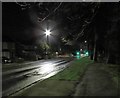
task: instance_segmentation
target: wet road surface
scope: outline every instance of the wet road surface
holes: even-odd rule
[[[14,93],[19,91],[29,86],[38,81],[41,81],[54,75],[66,68],[72,60],[73,59],[52,59],[50,60],[45,60],[33,62],[29,64],[21,64],[21,65],[17,67],[19,68],[15,67],[9,69],[11,70],[6,70],[5,72],[3,68],[2,77],[2,95],[4,96],[8,96],[14,94]],[[16,64],[15,66],[17,66]]]

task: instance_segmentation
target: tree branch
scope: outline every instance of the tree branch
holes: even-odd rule
[[[62,4],[62,2],[60,2],[60,4],[50,13],[40,21],[38,22],[42,22],[47,19],[47,18],[58,10],[58,7],[59,9]]]

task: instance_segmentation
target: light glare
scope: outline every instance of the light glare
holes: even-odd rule
[[[45,36],[49,36],[51,34],[50,30],[46,30],[45,34],[47,35]]]

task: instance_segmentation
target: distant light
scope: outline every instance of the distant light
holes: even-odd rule
[[[86,52],[86,55],[88,55],[88,52]]]
[[[79,55],[81,53],[78,52],[75,54]]]
[[[58,55],[58,52],[56,52],[56,55]]]
[[[87,43],[87,41],[84,42]]]
[[[80,51],[77,51],[76,54],[76,58],[79,59],[80,59]]]
[[[87,52],[86,50],[85,56],[89,56],[88,50]]]
[[[61,47],[60,50],[61,52]]]
[[[83,55],[85,54],[81,54],[81,57],[85,56]]]
[[[79,50],[82,51],[82,49]]]
[[[45,32],[46,36],[49,36],[51,34],[50,30],[46,30]]]
[[[76,56],[77,59],[80,59],[80,56]]]

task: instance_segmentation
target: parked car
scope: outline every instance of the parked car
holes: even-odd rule
[[[2,57],[2,63],[12,63],[12,60],[6,57]]]

